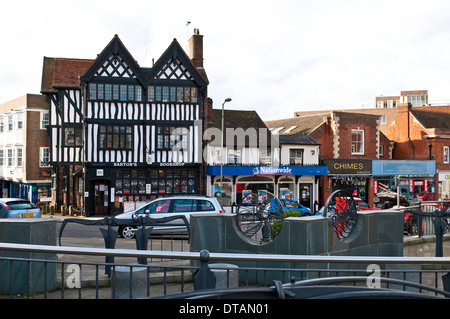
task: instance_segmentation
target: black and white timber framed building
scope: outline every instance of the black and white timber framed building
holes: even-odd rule
[[[95,60],[52,58],[44,57],[42,84],[41,92],[46,95],[50,106],[50,119],[48,129],[50,140],[50,163],[53,169],[53,199],[59,205],[84,207],[86,216],[99,215],[113,215],[123,212],[125,206],[172,194],[205,194],[206,170],[201,157],[203,146],[201,134],[205,126],[213,104],[207,97],[208,80],[203,67],[203,37],[196,29],[189,42],[190,52],[189,57],[175,39],[151,68],[140,67],[116,34]]]

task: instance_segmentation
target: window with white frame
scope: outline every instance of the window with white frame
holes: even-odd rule
[[[4,150],[2,149],[0,149],[0,167],[4,166]]]
[[[351,135],[352,133],[352,147],[351,151],[352,155],[364,155],[364,130],[357,130],[353,129]]]
[[[445,164],[449,164],[450,162],[449,146],[444,146],[443,151],[443,163]]]
[[[9,167],[13,167],[14,165],[14,150],[12,149],[7,149],[7,166]]]
[[[21,148],[17,148],[16,151],[16,159],[17,167],[22,167],[23,165],[23,149]]]
[[[266,149],[262,149],[261,147],[260,152],[260,164],[265,165],[271,165],[272,163],[272,152],[270,148]]]
[[[13,131],[14,127],[13,117],[14,116],[11,115],[7,116],[7,130],[9,131]]]
[[[228,160],[227,163],[230,164],[241,164],[241,150],[239,149],[228,149],[227,152],[228,156]]]
[[[47,112],[41,112],[40,127],[42,129],[46,129],[46,128],[49,124],[49,118],[50,120],[49,113]]]
[[[50,165],[50,148],[48,147],[40,147],[40,167],[49,167]]]
[[[290,149],[290,156],[289,154],[290,160],[290,165],[303,165],[303,160],[304,150],[302,149]]]
[[[23,124],[22,113],[17,113],[16,116],[16,127],[19,131],[20,130],[23,128]]]

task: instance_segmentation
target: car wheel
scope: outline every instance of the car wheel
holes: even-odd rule
[[[136,228],[132,226],[121,226],[119,229],[119,233],[120,237],[127,239],[131,239],[135,237],[135,234]]]

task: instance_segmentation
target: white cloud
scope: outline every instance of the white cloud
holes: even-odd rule
[[[428,89],[432,100],[450,99],[449,82],[447,75],[447,54],[450,41],[450,2],[441,0],[339,1],[324,0],[310,1],[282,0],[276,1],[232,0],[220,2],[201,0],[143,1],[93,0],[65,1],[45,0],[41,1],[19,0],[6,5],[0,24],[3,46],[0,62],[0,104],[26,93],[39,93],[43,56],[95,58],[115,34],[119,35],[129,50],[142,66],[150,66],[153,58],[157,60],[175,37],[184,48],[193,28],[199,28],[204,37],[205,67],[210,80],[209,94],[218,108],[226,97],[234,99],[226,108],[257,110],[263,119],[269,119],[292,116],[295,111],[313,109],[348,108],[374,105],[375,97],[379,95],[397,95],[401,90]],[[187,20],[193,23],[186,28]]]

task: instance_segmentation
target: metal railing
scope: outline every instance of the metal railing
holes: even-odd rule
[[[3,290],[1,298],[59,299],[159,298],[180,298],[216,296],[235,297],[243,293],[254,298],[276,297],[302,298],[326,296],[322,287],[341,286],[345,280],[345,292],[341,291],[334,297],[355,295],[365,297],[369,296],[387,298],[395,296],[414,297],[449,297],[450,286],[447,273],[450,268],[450,257],[373,257],[349,256],[283,255],[194,252],[180,252],[53,246],[0,243],[0,266],[8,278],[0,277],[0,286]],[[91,261],[91,258],[106,256],[121,258],[170,260],[145,265],[127,262],[111,264]],[[215,262],[220,262],[225,271],[227,284],[225,288],[217,289],[211,271],[210,265]],[[7,257],[11,253],[42,254],[60,256],[64,255],[64,261],[54,258],[46,259]],[[253,263],[254,267],[238,266],[239,286],[229,287],[230,276],[236,269],[227,267],[232,264]],[[15,292],[17,281],[26,279],[26,286],[21,293]],[[44,284],[39,291],[34,291],[34,280],[43,280]],[[26,274],[17,279],[13,271],[18,268],[25,269]],[[41,272],[37,275],[31,270],[37,264],[42,266]],[[105,275],[102,269],[108,266],[113,270],[110,276]],[[56,275],[56,283],[46,283]],[[83,261],[74,259],[75,256],[85,256]],[[279,267],[287,263],[292,263],[290,267]],[[258,277],[258,284],[254,284],[254,277]],[[262,263],[266,267],[257,267],[258,263]],[[305,286],[309,287],[306,293]],[[273,267],[267,266],[273,263]]]

